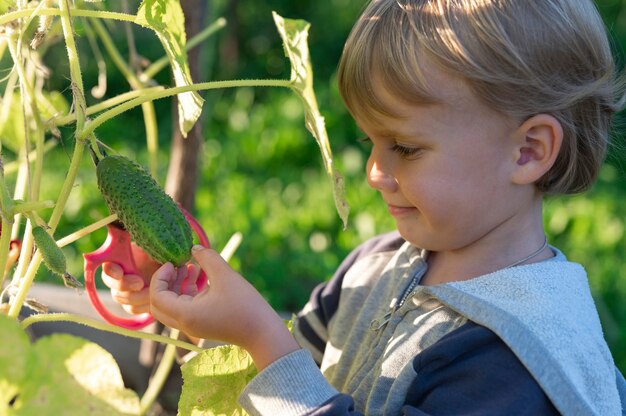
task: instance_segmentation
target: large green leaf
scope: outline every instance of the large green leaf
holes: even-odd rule
[[[176,86],[185,86],[193,83],[189,70],[186,51],[185,52],[186,37],[184,25],[184,15],[178,0],[143,0],[139,8],[135,22],[136,23],[154,30],[162,44],[169,58]],[[185,137],[201,115],[203,100],[196,91],[178,94],[179,125],[181,132]]]
[[[197,355],[181,367],[184,383],[178,409],[180,415],[198,415],[209,416],[216,415],[239,416],[248,414],[237,404],[237,398],[248,383],[256,374],[256,369],[251,358],[246,351],[236,346],[227,345],[206,350]]]
[[[0,336],[5,342],[0,343],[0,414],[13,415],[135,415],[139,413],[139,399],[134,392],[124,387],[120,371],[113,357],[105,350],[96,344],[70,334],[55,334],[39,339],[33,346],[29,343],[25,333],[16,321],[0,314]]]
[[[321,151],[326,170],[333,183],[333,191],[336,207],[345,227],[347,223],[349,212],[349,208],[345,198],[344,180],[335,168],[329,140],[325,125],[324,119],[319,110],[313,86],[313,74],[307,41],[310,24],[304,20],[290,19],[285,19],[273,11],[275,24],[282,39],[285,52],[291,63],[291,74],[290,78],[292,90],[299,96],[303,104],[305,112],[305,123],[306,127],[316,139]]]

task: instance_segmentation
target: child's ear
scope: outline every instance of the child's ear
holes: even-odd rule
[[[563,139],[563,129],[561,123],[553,116],[546,114],[538,114],[528,119],[518,128],[516,137],[515,150],[514,148],[516,165],[512,174],[512,181],[517,184],[521,185],[532,184],[541,178],[553,165],[559,153]]]

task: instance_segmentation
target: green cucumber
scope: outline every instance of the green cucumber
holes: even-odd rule
[[[67,272],[66,267],[66,259],[62,251],[54,239],[45,229],[40,226],[34,226],[32,230],[33,239],[37,248],[41,253],[43,262],[50,271],[62,277],[64,281],[65,286],[70,287],[77,288],[83,285]]]
[[[192,229],[183,212],[170,196],[166,194],[149,173],[139,164],[126,157],[118,155],[107,155],[98,161],[96,171],[98,187],[110,211],[116,214],[137,245],[144,249],[153,259],[160,263],[170,262],[177,267],[186,263],[190,258],[190,253],[193,242]]]

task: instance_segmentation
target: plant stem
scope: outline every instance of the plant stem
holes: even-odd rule
[[[43,322],[58,322],[63,321],[68,322],[72,322],[88,326],[97,329],[118,334],[124,336],[135,338],[147,339],[162,343],[169,344],[191,351],[202,352],[203,349],[193,344],[163,336],[139,331],[122,328],[114,325],[107,324],[98,320],[68,313],[53,313],[49,314],[40,314],[32,315],[24,319],[20,324],[24,330],[34,323]]]
[[[76,46],[74,41],[72,24],[67,0],[61,0],[59,3],[62,26],[67,49],[76,117],[77,132],[81,130],[85,123],[86,102],[84,96],[84,92],[79,60]],[[69,168],[58,199],[50,218],[48,225],[53,233],[59,222],[75,181],[79,168],[84,148],[84,140],[91,135],[87,135],[81,140],[76,140]],[[42,259],[41,252],[37,250],[31,260],[25,275],[20,278],[18,291],[15,298],[11,304],[8,316],[17,318],[35,277]],[[43,152],[39,152],[39,158],[43,159]]]
[[[74,106],[74,110],[77,115],[76,122],[78,132],[85,123],[86,101],[84,95],[84,90],[79,58],[77,49],[74,38],[72,21],[70,16],[68,0],[60,0],[59,5],[61,13],[61,21],[67,50],[72,88],[72,93]]]
[[[36,94],[28,80],[22,61],[21,51],[17,46],[15,34],[9,38],[8,44],[9,50],[19,77],[20,91],[20,95],[24,108],[28,107],[30,111],[36,127],[35,136],[35,141],[36,145],[35,152],[36,155],[34,169],[30,186],[30,192],[26,199],[37,200],[39,193],[41,178],[43,170],[44,133],[45,129],[43,125],[37,105]],[[31,130],[26,124],[24,133],[27,139]],[[28,150],[28,139],[24,147]],[[26,112],[23,120],[28,120]]]
[[[28,155],[28,135],[31,128],[26,124],[27,116],[25,110],[28,106],[36,126],[35,135],[36,146],[35,151],[36,157],[33,176],[29,184],[25,184],[25,188],[30,191],[25,193],[25,199],[37,201],[43,169],[44,137],[44,127],[37,106],[35,93],[23,67],[21,52],[15,33],[9,37],[8,47],[19,77],[22,106],[24,113],[26,143],[24,149]],[[41,256],[34,256],[31,260],[29,251],[26,255],[26,250],[33,245],[29,234],[24,236],[21,253],[25,255],[18,265],[18,269],[23,271],[26,267],[27,261],[32,260],[28,267],[25,278],[15,274],[12,283],[19,286],[17,296],[11,299],[9,313],[10,317],[17,317],[25,300],[41,260]],[[30,166],[27,162],[25,166],[27,175]],[[2,269],[3,276],[6,270]]]
[[[90,17],[89,22],[99,37],[110,58],[129,83],[133,89],[140,87],[140,83],[137,77],[121,55],[103,24],[99,19],[91,18]]]
[[[128,100],[135,98],[144,94],[149,94],[156,91],[161,91],[165,89],[163,86],[158,86],[137,90],[135,90],[120,94],[116,96],[93,105],[86,109],[86,115],[92,115],[101,111],[103,111],[120,104]],[[76,115],[73,113],[65,116],[62,116],[55,119],[53,121],[56,126],[63,126],[73,122],[76,120]]]
[[[86,112],[86,104],[79,58],[74,40],[72,24],[71,18],[69,12],[68,0],[61,0],[59,4],[61,11],[61,20],[67,49],[74,102],[74,107],[76,114],[76,131],[80,131],[85,124]],[[62,187],[59,197],[48,224],[54,233],[54,231],[59,222],[75,181],[78,171],[84,148],[84,140],[91,135],[87,135],[80,140],[77,138],[67,175]]]
[[[82,237],[89,234],[94,231],[100,228],[109,224],[117,219],[117,214],[112,214],[94,223],[79,230],[60,239],[56,242],[59,247],[63,247],[76,241]]]
[[[10,250],[11,234],[11,230],[14,223],[7,221],[3,216],[2,220],[2,233],[0,233],[0,289],[4,287],[5,274],[7,270],[7,266],[8,256]]]
[[[156,112],[153,101],[149,101],[141,104],[142,110],[144,117],[144,122],[146,134],[146,142],[149,158],[149,170],[153,178],[158,181],[158,129],[157,125]]]
[[[28,266],[25,276],[20,281],[18,291],[10,306],[8,316],[15,319],[18,317],[25,299],[34,279],[42,259],[40,250],[36,250]]]
[[[22,214],[43,209],[49,208],[53,208],[55,204],[54,201],[48,200],[43,201],[25,202],[16,202],[12,210],[13,214]]]
[[[166,382],[176,358],[176,346],[170,343],[165,349],[161,358],[159,365],[150,380],[147,388],[140,400],[140,408],[139,415],[145,415],[157,398],[165,383]],[[179,330],[171,328],[170,339],[177,340],[179,335]]]
[[[106,50],[116,66],[124,76],[133,90],[138,90],[142,89],[146,86],[145,82],[140,81],[131,68],[123,58],[101,21],[91,18],[90,22],[101,40]],[[141,104],[144,117],[147,147],[150,159],[149,164],[150,171],[153,177],[157,179],[158,132],[156,114],[153,101],[148,101]]]
[[[0,16],[0,26],[25,17],[36,16],[60,16],[62,13],[58,8],[43,8],[35,11],[32,9],[23,9],[8,13]],[[71,8],[72,15],[79,17],[92,17],[134,22],[137,16],[123,13],[91,10]]]
[[[145,102],[168,97],[186,92],[204,90],[226,88],[249,87],[291,87],[291,81],[287,80],[259,79],[254,79],[250,80],[215,81],[170,88],[142,95],[117,106],[103,113],[87,123],[82,131],[77,132],[76,137],[77,140],[83,140],[94,132],[97,127],[112,118],[120,114]]]
[[[19,256],[18,260],[18,264],[14,272],[12,282],[13,286],[19,287],[20,281],[24,275],[25,277],[28,266],[30,262],[33,251],[34,243],[31,232],[32,226],[29,221],[26,221],[26,224],[24,228],[24,237],[22,240],[22,245]]]
[[[22,276],[24,276],[33,252],[33,241],[31,232],[31,224],[26,220],[22,240],[22,245],[18,259],[18,264],[14,271],[12,283],[17,287]],[[27,149],[23,148],[20,151],[20,155],[16,163],[19,163],[17,177],[15,184],[14,196],[13,200],[22,200],[26,199],[28,184],[30,164],[30,160],[34,160],[36,156],[32,159],[30,153],[27,153]],[[15,215],[14,224],[12,235],[12,239],[17,239],[19,235],[22,215],[18,213]],[[51,148],[58,143],[54,140],[49,140],[44,147],[44,154],[47,147]]]

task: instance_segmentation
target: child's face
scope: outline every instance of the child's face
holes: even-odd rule
[[[466,247],[497,230],[513,218],[520,207],[520,189],[511,183],[511,174],[517,164],[513,136],[520,123],[488,108],[476,99],[464,82],[439,71],[429,71],[427,75],[440,103],[431,105],[412,105],[394,98],[378,81],[374,92],[393,113],[395,117],[381,117],[377,119],[357,119],[357,123],[373,144],[367,166],[368,183],[380,192],[403,237],[415,245],[433,251],[455,250]]]

